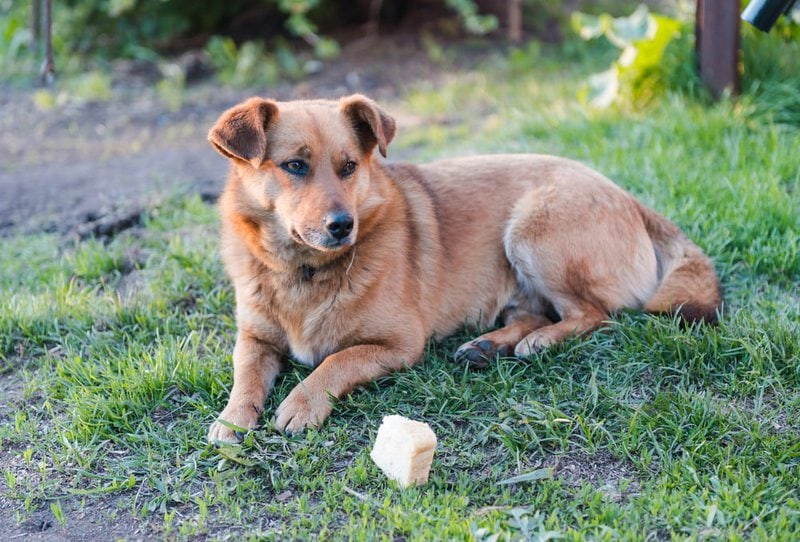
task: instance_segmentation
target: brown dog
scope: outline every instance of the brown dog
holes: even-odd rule
[[[466,323],[485,329],[501,319],[504,326],[459,347],[455,358],[477,366],[498,354],[524,357],[572,336],[594,331],[615,311],[630,307],[658,313],[679,313],[688,321],[714,321],[721,301],[719,282],[709,259],[673,225],[593,170],[568,160],[545,155],[494,155],[447,160],[421,166],[381,164],[372,154],[376,146],[383,156],[396,131],[393,119],[369,99],[357,94],[338,101],[276,102],[255,97],[225,112],[210,132],[209,140],[233,165],[221,202],[223,258],[236,290],[238,334],[233,354],[234,382],[229,402],[209,431],[208,440],[237,441],[239,428],[257,428],[266,399],[286,355],[317,368],[277,407],[276,427],[292,432],[322,423],[332,411],[331,397],[340,398],[355,387],[418,362],[428,338],[449,335]]]

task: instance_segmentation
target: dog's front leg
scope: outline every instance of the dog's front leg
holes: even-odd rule
[[[293,389],[276,411],[276,427],[289,433],[297,432],[309,427],[317,427],[329,416],[332,410],[331,398],[341,398],[359,385],[366,384],[380,377],[414,364],[422,354],[422,346],[412,349],[392,348],[375,345],[357,345],[328,356],[313,372]]]
[[[239,332],[233,354],[234,372],[234,382],[228,404],[209,429],[208,438],[209,442],[219,441],[226,442],[238,442],[241,438],[241,431],[225,425],[221,420],[239,428],[248,429],[255,429],[263,412],[263,404],[274,383],[276,377],[281,369],[281,360],[279,352],[275,347],[252,336]]]

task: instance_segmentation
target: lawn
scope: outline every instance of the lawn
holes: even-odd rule
[[[52,233],[3,238],[0,265],[0,376],[5,396],[0,409],[1,493],[16,522],[47,512],[66,530],[94,507],[107,510],[109,528],[122,523],[138,530],[130,536],[177,539],[530,540],[651,540],[655,539],[798,540],[800,536],[800,128],[776,122],[765,90],[719,104],[672,93],[644,108],[620,107],[594,111],[575,97],[588,74],[602,68],[603,59],[571,49],[533,50],[452,75],[444,85],[417,84],[403,99],[386,107],[409,121],[389,150],[414,162],[467,153],[542,152],[575,158],[598,169],[675,222],[714,259],[726,293],[725,312],[718,327],[685,327],[675,320],[632,313],[618,314],[602,333],[565,344],[530,359],[500,359],[480,372],[453,363],[451,354],[466,336],[430,343],[421,365],[381,380],[337,403],[332,417],[319,429],[289,438],[270,427],[271,412],[308,370],[292,364],[267,402],[264,429],[247,435],[243,445],[218,448],[205,444],[206,429],[225,403],[231,384],[234,297],[217,254],[217,212],[198,197],[170,196],[144,213],[141,226],[106,240],[70,241]],[[430,423],[439,438],[430,483],[403,491],[383,477],[368,455],[382,417],[393,412]]]

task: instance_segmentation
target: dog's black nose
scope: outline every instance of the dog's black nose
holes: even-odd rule
[[[353,230],[354,222],[352,215],[346,212],[333,212],[327,215],[325,224],[327,229],[335,239],[340,240],[348,236],[351,232]]]

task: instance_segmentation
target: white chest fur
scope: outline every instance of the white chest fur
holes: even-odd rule
[[[301,324],[287,331],[289,346],[293,358],[302,364],[314,367],[318,365],[329,355],[342,348],[341,339],[342,327],[338,321],[340,317],[337,310],[329,304],[323,304],[308,311],[304,316]]]

